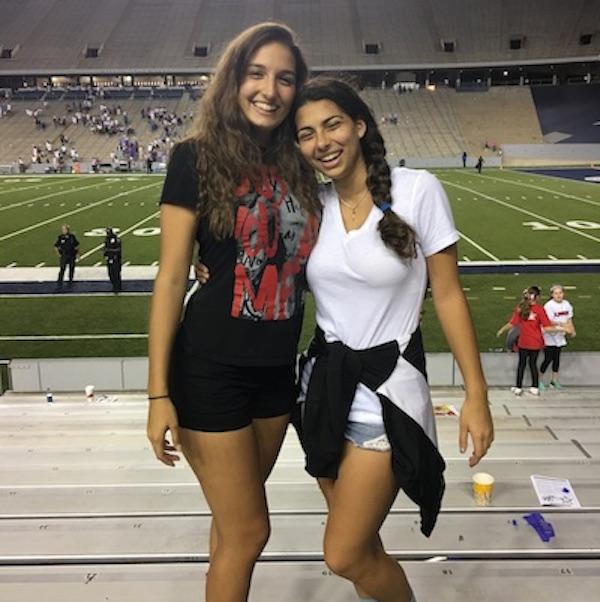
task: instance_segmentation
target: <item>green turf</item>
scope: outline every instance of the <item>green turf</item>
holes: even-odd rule
[[[459,244],[459,257],[463,260],[519,260],[521,255],[529,259],[548,259],[549,255],[562,259],[577,260],[579,255],[592,259],[600,259],[600,185],[506,170],[487,169],[481,176],[472,170],[434,170],[448,193],[458,228],[463,236]],[[0,179],[0,267],[15,263],[19,266],[56,265],[56,257],[52,246],[63,222],[69,223],[81,242],[81,266],[91,266],[102,260],[100,249],[102,236],[88,236],[93,230],[112,225],[123,231],[124,260],[134,265],[149,265],[158,259],[158,220],[156,215],[162,177],[138,175],[131,177],[101,177],[79,176],[57,179],[47,178],[40,183],[28,183],[17,178]]]
[[[600,295],[600,275],[583,275],[522,274],[518,275],[479,275],[463,276],[462,281],[471,309],[481,351],[496,350],[504,343],[494,336],[499,327],[506,322],[517,302],[523,288],[535,284],[546,290],[557,281],[574,289],[567,289],[567,297],[574,306],[577,337],[569,341],[569,351],[600,351],[600,315],[596,309]],[[108,297],[0,298],[0,330],[5,336],[16,335],[116,334],[147,333],[148,296]],[[140,356],[146,353],[146,340],[90,340],[41,342],[0,341],[0,357],[43,357]],[[429,298],[425,303],[422,327],[427,351],[442,352],[448,349],[435,315],[432,302]],[[307,309],[300,347],[305,348],[314,328],[314,305],[310,294],[307,299]],[[503,287],[507,290],[493,290]]]
[[[506,170],[487,170],[480,176],[472,170],[434,170],[448,192],[457,225],[463,237],[459,243],[459,256],[462,261],[487,260],[549,259],[549,255],[562,259],[600,259],[600,185]],[[158,219],[156,215],[162,177],[138,175],[133,177],[85,176],[53,178],[0,178],[0,267],[15,263],[19,266],[56,265],[57,259],[52,246],[62,223],[68,222],[81,242],[81,266],[90,266],[101,262],[102,228],[111,225],[122,230],[124,261],[136,265],[150,265],[158,259]],[[146,329],[148,297],[63,297],[57,298],[0,298],[0,336],[113,333],[144,333]],[[523,287],[536,283],[545,289],[556,280],[578,288],[567,293],[575,308],[578,334],[568,348],[575,350],[600,350],[599,318],[592,308],[598,306],[600,275],[482,275],[464,277],[482,351],[501,346],[494,334],[509,313]],[[146,340],[87,340],[83,341],[21,342],[0,340],[0,357],[27,357],[145,355]],[[447,349],[428,299],[423,325],[428,351],[442,351]],[[305,344],[315,323],[310,302],[301,344]],[[492,287],[504,287],[506,291],[495,291]],[[89,236],[96,228],[100,236]]]

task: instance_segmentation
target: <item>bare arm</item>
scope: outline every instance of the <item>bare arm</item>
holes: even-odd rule
[[[466,452],[468,435],[470,434],[474,449],[469,459],[470,466],[475,466],[486,453],[494,438],[493,425],[487,397],[487,387],[481,365],[475,333],[468,305],[461,286],[458,273],[456,244],[427,258],[427,265],[431,286],[434,305],[443,331],[463,376],[466,396],[461,410],[459,444],[461,453]]]
[[[161,397],[150,401],[147,433],[158,459],[171,466],[175,457],[164,452],[173,448],[165,443],[164,437],[167,430],[171,431],[174,446],[178,449],[177,421],[174,407],[169,396],[168,384],[169,362],[174,339],[179,322],[190,269],[194,238],[197,226],[197,215],[189,209],[164,203],[161,207],[160,222],[161,229],[159,270],[155,281],[150,310],[148,351],[149,361],[148,397]]]
[[[505,324],[499,329],[497,333],[497,337],[499,337],[505,332],[506,332],[511,329],[513,325],[512,326],[511,322],[508,322]]]

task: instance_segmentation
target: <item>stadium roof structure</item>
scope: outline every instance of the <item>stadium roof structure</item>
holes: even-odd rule
[[[297,31],[309,63],[316,70],[343,69],[368,70],[490,66],[571,62],[594,62],[600,60],[600,1],[594,0],[411,0],[102,0],[0,0],[0,75],[77,75],[188,73],[210,72],[226,42],[247,26],[264,20],[275,20],[287,23]]]

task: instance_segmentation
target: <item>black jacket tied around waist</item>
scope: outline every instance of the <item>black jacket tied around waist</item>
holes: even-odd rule
[[[421,515],[421,530],[426,537],[431,534],[440,508],[445,486],[443,475],[445,464],[434,443],[421,425],[395,404],[393,400],[376,391],[399,367],[401,362],[407,361],[425,377],[425,360],[420,329],[414,332],[402,354],[397,341],[392,341],[367,349],[356,351],[340,342],[326,342],[323,331],[318,328],[300,367],[315,358],[303,406],[294,421],[306,455],[306,471],[314,477],[337,478],[338,470],[345,440],[344,433],[357,386],[360,382],[376,393],[381,403],[385,429],[392,448],[392,469],[399,485],[413,502],[419,506]]]

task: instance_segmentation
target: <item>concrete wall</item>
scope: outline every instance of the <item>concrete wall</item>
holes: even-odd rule
[[[83,391],[85,386],[91,384],[95,385],[97,391],[128,391],[145,390],[147,379],[147,358],[76,358],[72,359],[22,359],[10,361],[10,389],[16,392],[42,392],[48,389],[54,392]],[[600,386],[600,353],[586,352],[565,352],[561,359],[561,382],[568,386]],[[512,353],[482,353],[481,357],[488,384],[492,386],[510,386],[514,384],[517,360],[517,355]],[[429,381],[432,386],[459,386],[463,384],[460,372],[451,354],[447,353],[427,354],[427,368]],[[529,386],[528,374],[526,370],[524,385]]]
[[[588,165],[600,162],[600,144],[503,144],[502,148],[503,152],[503,165],[508,166],[549,166]]]

